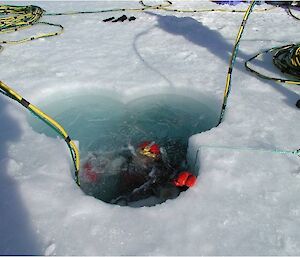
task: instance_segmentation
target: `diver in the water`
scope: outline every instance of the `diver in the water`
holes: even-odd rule
[[[109,158],[112,162],[100,155],[96,157],[88,159],[84,166],[84,171],[92,182],[96,183],[99,179],[101,182],[101,174],[105,173],[105,169],[110,172],[115,170],[119,173],[118,196],[109,202],[127,206],[128,203],[146,199],[150,197],[154,197],[159,198],[163,201],[170,198],[175,198],[181,191],[185,190],[189,187],[194,185],[196,178],[194,175],[187,171],[182,171],[184,167],[176,167],[172,166],[168,157],[165,149],[154,142],[146,141],[140,144],[136,149],[132,146],[122,149]]]

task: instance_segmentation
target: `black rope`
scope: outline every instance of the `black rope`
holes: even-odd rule
[[[260,52],[246,61],[245,66],[247,70],[264,79],[271,80],[282,83],[300,85],[300,44],[291,44],[279,47],[274,47]],[[267,53],[273,53],[273,62],[276,67],[283,73],[287,75],[291,76],[291,79],[280,78],[276,77],[272,77],[264,74],[249,66],[250,62]]]

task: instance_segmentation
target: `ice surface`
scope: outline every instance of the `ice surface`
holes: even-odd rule
[[[35,132],[29,123],[24,108],[0,96],[0,103],[0,253],[5,255],[14,254],[93,255],[300,255],[300,200],[299,196],[300,184],[299,157],[294,156],[242,151],[227,151],[220,149],[202,149],[198,156],[199,177],[195,187],[183,193],[176,199],[154,207],[133,208],[110,205],[85,194],[76,186],[71,175],[73,167],[64,141]],[[121,14],[113,13],[90,15],[43,17],[45,21],[62,24],[66,29],[63,35],[18,45],[5,46],[0,63],[1,79],[33,103],[42,104],[43,99],[50,99],[59,93],[86,92],[91,95],[97,90],[110,90],[117,99],[119,95],[131,100],[149,95],[183,91],[182,95],[198,97],[199,92],[214,101],[214,106],[221,107],[230,52],[243,15],[239,13],[179,13],[153,11],[153,15],[145,13],[133,13],[137,18],[134,22],[113,24],[103,23],[102,19]],[[233,73],[232,88],[224,121],[220,126],[203,133],[192,136],[189,141],[190,156],[194,156],[201,144],[275,149],[298,149],[300,140],[299,110],[294,106],[300,95],[300,87],[286,86],[258,79],[244,70],[243,61],[264,49],[293,42],[300,37],[299,22],[293,19],[280,7],[270,11],[251,15],[240,45],[240,50]],[[50,12],[62,11],[100,9],[119,6],[138,7],[138,1],[72,2],[42,1],[29,3],[38,5]],[[208,1],[175,1],[174,8],[209,8],[218,6]],[[51,29],[44,26],[34,26],[30,29],[8,35],[12,38],[41,33]],[[274,71],[270,62],[265,69]],[[246,8],[245,3],[235,8]],[[21,4],[9,0],[8,4]],[[6,35],[1,34],[1,39],[6,39]],[[267,8],[267,4],[256,8]]]

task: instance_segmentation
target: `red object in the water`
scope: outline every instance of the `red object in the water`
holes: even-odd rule
[[[88,162],[86,162],[83,167],[84,169],[84,174],[88,181],[91,182],[96,182],[97,180],[97,175],[95,171],[93,171],[92,165]]]
[[[155,144],[150,147],[150,151],[155,154],[160,154],[160,149],[158,145],[159,144]]]
[[[196,176],[191,173],[187,171],[183,171],[178,174],[177,178],[174,179],[173,182],[175,186],[179,187],[188,186],[186,187],[191,187],[195,185],[196,181]]]
[[[195,185],[197,177],[196,179],[196,176],[192,175],[190,175],[186,181],[185,185],[188,187],[191,187]]]
[[[150,152],[157,155],[160,154],[160,148],[158,144],[154,143],[153,142],[153,145],[151,141],[146,141],[142,142],[139,146],[139,148],[143,149],[142,150],[147,147],[150,146],[149,151],[150,149]]]

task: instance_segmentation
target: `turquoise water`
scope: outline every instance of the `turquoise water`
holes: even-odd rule
[[[136,146],[142,141],[154,141],[163,146],[170,145],[170,142],[179,142],[180,147],[169,151],[168,154],[170,159],[179,162],[186,158],[186,152],[189,137],[193,135],[210,129],[216,125],[218,120],[218,114],[208,105],[189,97],[171,94],[157,95],[148,96],[137,99],[125,104],[113,98],[106,96],[87,94],[74,96],[50,101],[52,102],[40,104],[39,107],[63,126],[73,140],[78,140],[81,157],[84,160],[89,153],[96,153],[114,151],[129,144]],[[108,175],[105,180],[102,181],[101,190],[96,193],[95,188],[84,184],[82,187],[85,192],[107,202],[115,195],[116,179]],[[30,117],[30,123],[34,130],[52,137],[58,137],[54,131],[36,118]]]

